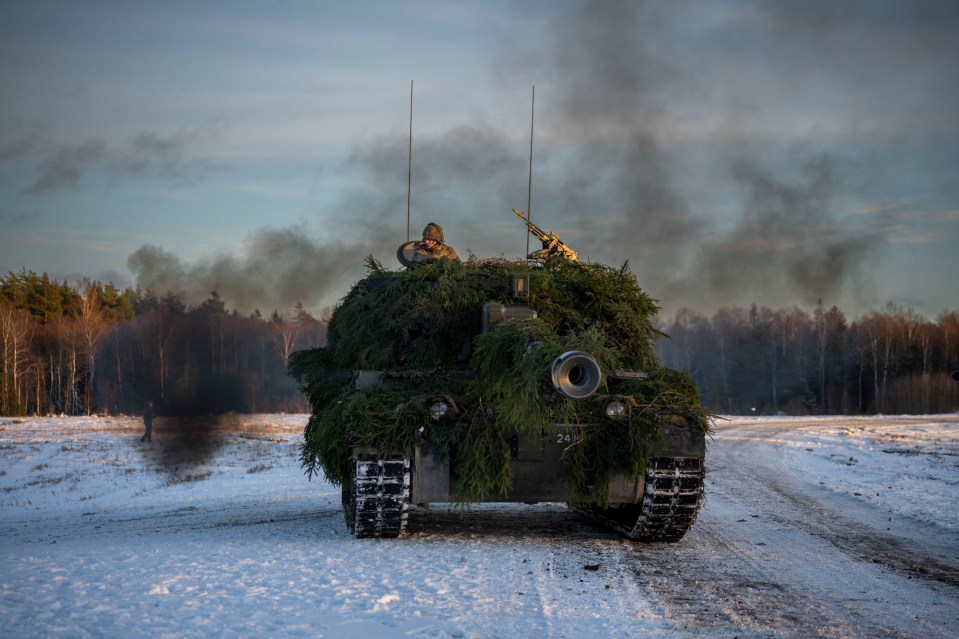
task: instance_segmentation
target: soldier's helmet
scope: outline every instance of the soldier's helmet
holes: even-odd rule
[[[444,241],[444,233],[441,226],[433,222],[427,224],[423,231],[422,236],[423,240],[432,240],[442,244]]]

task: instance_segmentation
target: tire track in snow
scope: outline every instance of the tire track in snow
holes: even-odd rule
[[[662,632],[663,617],[649,607],[629,568],[631,544],[610,531],[597,527],[592,520],[559,504],[520,505],[516,504],[497,504],[470,507],[462,514],[458,508],[435,507],[427,511],[415,508],[411,513],[408,530],[411,542],[452,544],[471,562],[477,562],[478,591],[499,592],[503,626],[489,629],[489,636],[510,637],[520,636],[551,637],[607,636],[612,637],[672,637],[672,632]],[[488,562],[495,566],[508,566],[508,570],[488,571],[481,567]]]
[[[780,557],[762,554],[765,545],[777,542],[768,531],[746,530],[730,530],[730,521],[703,511],[693,532],[682,541],[672,545],[637,545],[634,549],[633,565],[638,580],[679,633],[686,632],[697,634],[705,630],[711,635],[747,637],[781,637],[804,636],[839,637],[856,635],[856,623],[849,623],[847,614],[836,610],[820,593],[805,590],[802,586],[784,579]],[[721,496],[711,493],[713,505],[722,500]]]
[[[786,468],[781,451],[762,442],[776,438],[775,428],[759,433],[735,431],[726,439],[722,425],[708,452],[706,502],[692,533],[675,546],[646,546],[637,572],[670,615],[691,626],[710,628],[721,636],[833,636],[952,637],[959,624],[953,612],[958,595],[952,586],[915,580],[882,564],[864,560],[866,549],[854,535],[845,535],[860,547],[853,553],[829,530],[810,531],[824,518],[835,522],[835,533],[868,527],[869,516],[857,512],[852,519],[835,510],[842,502],[822,503],[802,487],[807,483]]]
[[[783,505],[782,512],[770,514],[782,523],[795,526],[829,543],[847,555],[860,561],[879,564],[906,575],[941,583],[953,588],[959,588],[959,548],[950,543],[941,543],[930,531],[919,530],[910,522],[880,515],[870,505],[835,494],[813,495],[782,462],[781,450],[774,458],[781,462],[771,468],[767,465],[755,465],[755,450],[758,445],[770,446],[773,441],[804,426],[799,424],[786,427],[771,426],[752,432],[749,439],[740,438],[731,440],[728,448],[735,463],[727,464],[727,469],[742,476],[736,484],[742,496],[744,487],[749,486],[756,497]],[[804,427],[822,430],[821,423]],[[917,536],[922,536],[922,546],[914,543]]]

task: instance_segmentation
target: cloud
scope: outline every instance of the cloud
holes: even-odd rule
[[[0,229],[0,241],[13,245],[24,246],[32,245],[46,247],[51,246],[63,251],[72,251],[77,249],[87,252],[95,252],[107,254],[113,254],[116,250],[116,233],[95,229],[86,229],[46,227],[39,229],[31,229],[24,232],[11,232],[6,229]]]
[[[864,215],[885,214],[900,212],[907,207],[913,205],[916,198],[898,198],[888,200],[865,202],[853,208],[852,213]]]

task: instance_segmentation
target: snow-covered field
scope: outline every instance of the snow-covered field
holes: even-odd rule
[[[910,417],[736,418],[720,421],[707,450],[707,499],[693,531],[677,544],[648,545],[628,542],[558,504],[476,506],[463,513],[454,508],[413,509],[406,536],[398,540],[354,540],[345,532],[338,488],[303,475],[296,457],[305,415],[238,416],[219,424],[214,446],[198,454],[160,420],[151,445],[138,442],[143,427],[136,418],[0,418],[0,637],[708,637],[830,636],[959,637],[959,415]]]

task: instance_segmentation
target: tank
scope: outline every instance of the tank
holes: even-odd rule
[[[563,502],[635,541],[678,541],[692,528],[704,496],[705,442],[712,420],[688,374],[663,367],[652,346],[662,335],[651,322],[659,307],[640,287],[626,264],[618,268],[539,251],[536,259],[445,259],[391,271],[372,257],[367,258],[367,276],[353,286],[331,314],[326,346],[292,353],[288,372],[300,385],[312,408],[301,449],[301,461],[309,478],[320,473],[340,487],[347,529],[357,538],[394,538],[404,533],[410,507],[441,503],[520,502]]]

